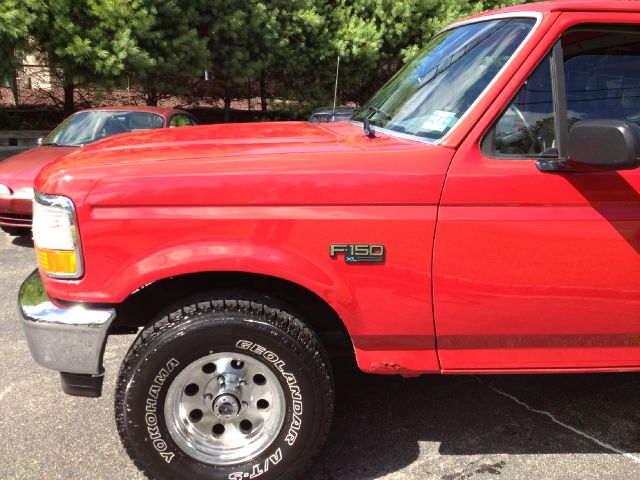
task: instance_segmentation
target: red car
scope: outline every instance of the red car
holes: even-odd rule
[[[65,392],[93,397],[101,394],[104,346],[108,336],[142,329],[122,364],[115,392],[116,423],[127,452],[148,476],[159,479],[281,480],[296,477],[324,443],[335,403],[329,350],[346,347],[364,372],[393,375],[640,371],[640,1],[572,2],[521,5],[459,21],[440,33],[348,122],[221,125],[136,133],[105,140],[44,168],[36,180],[34,238],[39,267],[21,287],[22,322],[34,359],[42,365],[60,372]]]
[[[6,232],[15,235],[30,232],[32,216],[33,183],[36,176],[43,166],[72,152],[81,147],[112,135],[140,130],[193,125],[198,123],[191,115],[181,110],[152,107],[125,106],[96,108],[80,111],[70,116],[46,137],[39,146],[0,162],[0,228]]]

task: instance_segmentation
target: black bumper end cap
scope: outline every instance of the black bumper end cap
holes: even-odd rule
[[[103,380],[104,379],[103,375],[77,374],[61,372],[60,375],[63,392],[72,396],[95,398],[101,397]]]

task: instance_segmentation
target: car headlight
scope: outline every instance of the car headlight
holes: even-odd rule
[[[34,243],[39,267],[48,276],[55,278],[64,278],[73,279],[81,277],[83,273],[83,266],[78,228],[77,230],[75,207],[69,198],[61,196],[36,193],[33,205],[33,229]]]
[[[34,199],[34,189],[32,188],[22,188],[14,192],[14,197],[18,198],[23,199],[31,200]]]
[[[2,184],[0,184],[0,195],[11,195],[12,192],[10,188]]]

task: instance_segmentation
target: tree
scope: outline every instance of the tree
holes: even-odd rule
[[[13,93],[16,106],[19,104],[19,94],[16,71],[19,62],[18,57],[24,53],[28,45],[28,34],[30,25],[33,20],[33,16],[28,10],[25,2],[17,0],[3,0],[0,4],[0,82],[8,80]]]
[[[418,51],[431,37],[450,24],[464,17],[509,5],[523,3],[527,0],[480,0],[476,1],[460,0],[449,2],[438,0],[412,0],[403,4],[407,7],[400,15],[399,20],[402,26],[394,29],[394,24],[388,23],[385,28],[388,33],[388,52],[395,51],[400,52],[402,60],[406,61],[413,57]],[[378,0],[382,3],[378,6],[378,16],[384,3],[395,3],[391,0]],[[400,38],[404,35],[405,41]]]
[[[326,43],[327,31],[327,22],[317,0],[272,0],[263,11],[263,22],[255,24],[256,29],[254,36],[257,40],[253,45],[254,50],[253,58],[259,60],[260,88],[263,114],[267,106],[266,100],[268,95],[265,86],[268,78],[279,82],[281,93],[288,98],[307,101],[314,96],[313,86],[310,81],[317,72],[317,66],[326,63],[328,55],[333,56]]]
[[[325,24],[321,11],[317,7],[318,0],[273,0],[269,1],[239,0],[232,2],[225,0],[200,0],[198,7],[199,29],[200,35],[207,37],[211,67],[216,79],[222,83],[225,108],[225,120],[229,119],[232,94],[236,87],[245,85],[252,79],[259,79],[262,111],[267,110],[267,80],[291,81],[309,77],[309,72],[314,70],[313,54],[318,52],[317,45]],[[296,93],[293,89],[287,93]]]
[[[147,21],[142,24],[131,24],[134,36],[140,49],[147,54],[150,61],[145,61],[138,64],[128,61],[128,68],[135,77],[136,83],[142,86],[147,105],[157,105],[158,100],[165,96],[182,91],[190,79],[202,73],[207,68],[209,60],[206,38],[198,36],[197,25],[197,3],[189,0],[140,0],[139,3],[148,16]]]
[[[360,102],[365,100],[433,35],[447,24],[458,18],[507,3],[522,3],[517,0],[233,0],[49,0],[3,0],[0,6],[0,48],[15,49],[29,34],[52,67],[62,78],[66,114],[74,109],[74,89],[79,85],[95,84],[110,87],[122,84],[125,76],[142,86],[147,104],[154,105],[164,96],[181,92],[204,70],[211,70],[215,79],[221,86],[225,109],[225,119],[229,120],[234,90],[252,85],[252,80],[259,79],[262,110],[267,110],[268,83],[277,82],[279,97],[299,100],[308,105],[327,101],[332,95],[336,56],[341,55],[341,76],[340,87],[345,99]],[[14,56],[5,54],[0,62]]]
[[[74,111],[74,90],[77,85],[83,83],[98,83],[104,85],[114,85],[126,72],[127,65],[140,68],[153,62],[145,51],[140,49],[132,33],[131,25],[135,25],[137,30],[150,27],[150,17],[137,1],[121,0],[111,0],[107,2],[96,0],[50,0],[46,2],[34,2],[29,4],[29,11],[34,17],[31,33],[36,41],[38,46],[46,56],[51,67],[60,71],[63,79],[62,84],[64,91],[64,110],[67,115]]]
[[[231,105],[231,87],[240,79],[249,77],[256,72],[249,67],[250,63],[249,46],[251,38],[248,26],[254,10],[251,0],[239,0],[232,2],[224,0],[198,0],[196,8],[198,16],[198,31],[200,36],[206,39],[209,52],[209,62],[212,67],[214,78],[222,83],[225,111],[225,121],[229,121]]]
[[[429,39],[444,27],[456,20],[466,16],[509,4],[524,3],[524,0],[405,0],[401,2],[396,0],[330,0],[327,2],[330,36],[328,40],[336,54],[340,54],[342,58],[341,86],[349,93],[350,99],[362,102],[372,95],[402,64],[412,58]]]
[[[334,0],[330,6],[330,13],[327,17],[330,23],[329,27],[330,35],[327,41],[327,46],[332,49],[335,55],[340,55],[341,63],[340,88],[352,93],[348,96],[362,102],[371,92],[366,87],[372,83],[374,73],[379,69],[383,56],[382,48],[384,43],[385,32],[378,23],[372,3],[361,0]],[[329,74],[333,74],[333,68],[324,68]]]

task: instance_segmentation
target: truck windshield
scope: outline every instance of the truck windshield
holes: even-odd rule
[[[353,120],[362,122],[368,116],[371,125],[406,134],[437,140],[441,138],[454,126],[491,82],[525,39],[536,23],[533,18],[507,18],[473,23],[451,29],[436,35],[414,59],[406,65],[354,115]],[[389,114],[384,116],[369,106]]]

